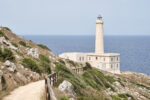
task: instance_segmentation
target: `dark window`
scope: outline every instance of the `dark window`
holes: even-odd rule
[[[99,57],[96,57],[96,61],[98,58]]]

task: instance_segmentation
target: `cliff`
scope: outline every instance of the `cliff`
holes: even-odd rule
[[[123,72],[120,74],[114,74],[93,68],[90,64],[86,63],[78,63],[67,59],[63,59],[56,56],[52,53],[50,49],[45,46],[41,44],[36,44],[29,40],[25,40],[14,34],[9,28],[5,27],[0,27],[0,99],[14,89],[22,85],[24,85],[33,81],[43,80],[47,75],[53,72],[58,72],[58,82],[54,85],[53,89],[58,100],[115,100],[150,100],[150,76],[143,74],[131,72]],[[84,69],[80,73],[76,73],[74,69],[79,68]]]

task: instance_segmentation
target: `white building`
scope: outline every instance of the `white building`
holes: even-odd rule
[[[87,53],[73,52],[69,52],[60,54],[59,57],[72,60],[78,62],[89,62],[92,66],[97,68],[103,70],[114,73],[120,73],[120,54],[116,53],[104,53],[104,49],[103,32],[103,21],[101,16],[98,16],[96,22],[96,32],[95,49],[95,53]]]

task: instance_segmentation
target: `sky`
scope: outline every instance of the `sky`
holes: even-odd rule
[[[95,31],[96,19],[98,15],[102,15],[104,22],[104,35],[150,35],[150,0],[0,0],[0,25],[3,26],[9,27],[13,32],[19,35],[95,35]]]

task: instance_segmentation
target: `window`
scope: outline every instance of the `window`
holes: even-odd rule
[[[119,67],[117,63],[117,65],[117,70]]]
[[[105,58],[103,58],[103,61],[105,61]]]
[[[113,58],[111,58],[111,61],[113,61]]]
[[[91,60],[91,57],[89,57],[89,60]]]
[[[111,69],[113,69],[113,64],[111,64]]]
[[[117,62],[119,60],[118,56],[117,58]]]
[[[81,57],[79,57],[80,62],[81,61]]]
[[[99,57],[96,57],[96,61],[98,58]]]
[[[82,61],[84,61],[84,57],[82,57]]]

